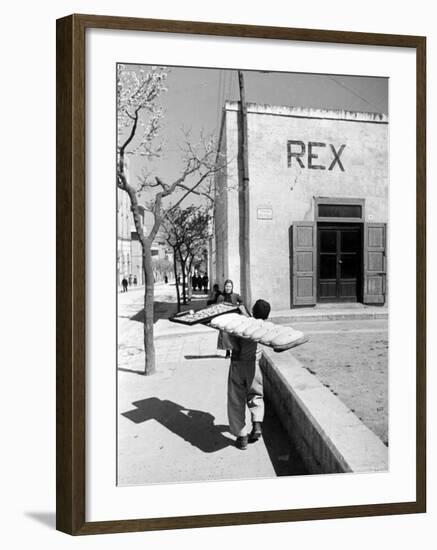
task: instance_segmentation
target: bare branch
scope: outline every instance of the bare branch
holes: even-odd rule
[[[207,198],[212,202],[214,202],[214,198],[209,194],[205,191],[198,191],[194,188],[191,188],[181,183],[181,184],[178,185],[178,187],[187,191],[190,193],[200,196],[203,196]]]
[[[173,205],[168,209],[164,216],[165,217],[167,217],[168,213],[172,211],[182,203],[182,201],[200,185],[208,175],[209,174],[205,174],[205,175],[201,177],[197,183],[191,188]]]

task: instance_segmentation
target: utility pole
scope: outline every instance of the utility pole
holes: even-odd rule
[[[250,277],[250,263],[249,232],[250,228],[249,221],[249,177],[248,154],[248,138],[247,115],[247,107],[245,97],[245,93],[243,71],[238,70],[240,96],[241,114],[242,156],[242,182],[243,186],[242,190],[243,198],[243,222],[242,226],[243,232],[243,257],[239,260],[243,262],[243,270],[242,268],[244,295],[245,304],[250,312],[252,304]]]

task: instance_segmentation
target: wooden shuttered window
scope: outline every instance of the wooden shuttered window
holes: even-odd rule
[[[295,222],[291,228],[292,252],[291,265],[292,263],[292,305],[296,306],[303,305],[314,305],[316,302],[316,286],[317,280],[316,257],[316,245],[317,239],[316,226],[316,222]]]
[[[367,304],[384,304],[386,299],[386,224],[380,223],[364,223],[364,283],[363,302]]]

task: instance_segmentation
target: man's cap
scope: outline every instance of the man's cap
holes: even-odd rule
[[[255,318],[262,319],[267,319],[270,312],[271,308],[270,304],[266,301],[262,299],[258,299],[255,303],[252,309],[253,315]]]

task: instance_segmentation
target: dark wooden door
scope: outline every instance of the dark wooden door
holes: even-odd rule
[[[386,273],[387,269],[386,236],[387,231],[386,224],[380,223],[366,223],[364,229],[364,291],[363,302],[369,304],[384,304],[386,300],[387,286]]]
[[[359,298],[362,264],[362,238],[360,226],[318,226],[318,301],[323,302],[356,302]]]
[[[294,222],[291,231],[291,253],[292,295],[292,305],[296,306],[307,305],[314,305],[316,301],[316,241],[317,235],[315,222]]]

